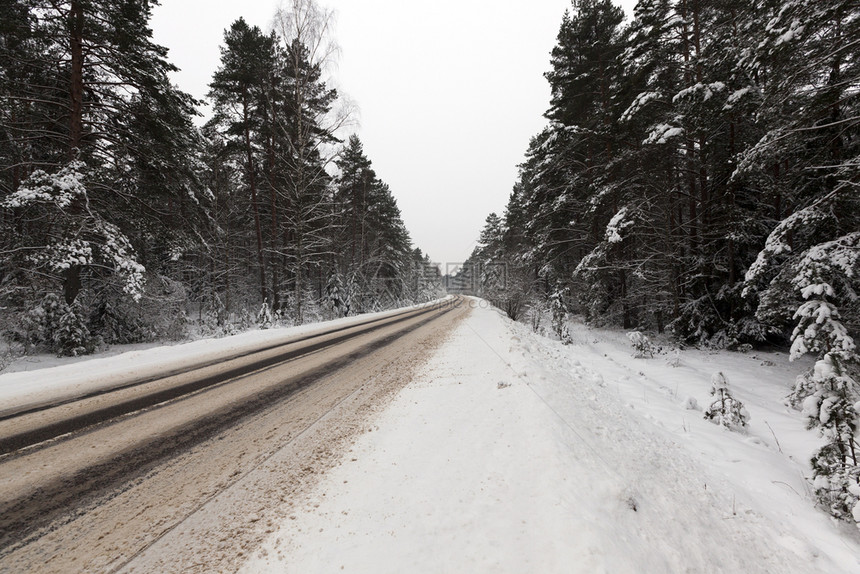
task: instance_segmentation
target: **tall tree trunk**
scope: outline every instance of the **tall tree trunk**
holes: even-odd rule
[[[279,277],[277,259],[275,255],[277,251],[277,243],[279,238],[278,227],[277,198],[274,173],[275,167],[275,157],[273,136],[270,135],[268,139],[268,165],[267,170],[270,193],[271,226],[269,246],[270,250],[270,262],[272,266],[272,296],[273,300],[272,307],[272,311],[279,311],[281,303],[280,300]]]
[[[301,229],[296,238],[296,253],[295,286],[295,291],[296,305],[295,307],[297,324],[303,324],[303,296],[302,270],[304,258],[302,236]],[[298,226],[301,227],[301,221]]]
[[[687,154],[686,168],[688,179],[688,192],[689,228],[688,236],[691,255],[698,254],[697,236],[698,232],[697,227],[698,217],[695,176],[695,167],[694,163],[695,151],[691,134],[685,134],[685,143]],[[681,6],[682,26],[682,39],[684,66],[684,84],[686,88],[692,87],[694,79],[691,68],[691,45],[689,26],[689,17],[688,0],[682,0]]]
[[[706,139],[704,134],[700,133],[698,145],[699,182],[700,204],[700,210],[701,232],[702,236],[706,241],[709,237],[710,213],[710,197],[706,163],[704,160],[704,148],[706,144]]]
[[[250,136],[248,109],[247,93],[243,93],[243,118],[245,126],[244,133],[247,160],[248,178],[251,193],[256,236],[257,250],[260,281],[261,297],[264,302],[268,302],[268,294],[267,290],[261,225],[259,211],[258,198],[252,148]]]
[[[230,255],[231,247],[228,234],[227,238],[225,241],[225,258],[224,263],[225,267],[225,308],[228,318],[230,315],[232,307],[231,288],[232,290],[231,281],[231,259]]]
[[[83,134],[83,94],[84,90],[83,71],[84,66],[83,43],[84,14],[81,0],[71,0],[68,23],[71,59],[70,80],[70,113],[69,136],[69,157],[70,161],[76,158],[81,146]]]
[[[70,162],[79,156],[83,138],[83,104],[84,82],[83,74],[84,66],[83,41],[84,15],[82,4],[80,0],[72,0],[70,5],[68,25],[71,58],[70,79],[70,109],[69,132],[69,147],[68,152]],[[81,278],[81,266],[72,264],[64,273],[63,284],[63,292],[66,303],[70,305],[75,301],[82,287]],[[70,207],[71,213],[79,213],[82,208],[79,199],[75,199]]]

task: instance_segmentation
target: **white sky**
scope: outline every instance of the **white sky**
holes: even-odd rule
[[[317,0],[336,12],[335,37],[342,50],[335,76],[336,86],[356,103],[360,111],[356,130],[379,177],[390,185],[415,245],[441,264],[462,262],[471,252],[488,213],[502,214],[530,138],[542,129],[550,92],[543,73],[549,69],[549,59],[564,12],[572,0],[353,0]],[[203,99],[213,72],[218,67],[224,30],[239,17],[268,31],[278,0],[164,0],[154,11],[152,25],[156,42],[170,48],[169,59],[182,70],[174,78],[181,89]],[[616,0],[630,13],[636,0]]]

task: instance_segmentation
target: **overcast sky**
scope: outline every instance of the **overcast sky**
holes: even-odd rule
[[[336,13],[335,38],[342,51],[333,77],[339,90],[347,94],[359,107],[357,131],[379,177],[390,185],[415,244],[440,264],[461,262],[470,254],[487,215],[492,211],[502,214],[531,136],[542,130],[550,92],[543,75],[549,68],[549,58],[565,9],[571,6],[570,0],[317,0]],[[218,67],[224,30],[239,17],[267,32],[278,4],[277,0],[165,0],[155,9],[152,24],[156,41],[170,49],[169,59],[182,70],[173,78],[181,89],[203,99],[214,70]],[[620,1],[629,14],[635,0]]]

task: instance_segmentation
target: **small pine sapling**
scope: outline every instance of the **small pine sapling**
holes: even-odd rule
[[[565,325],[562,330],[560,340],[565,345],[570,345],[574,342],[570,333],[569,326]]]
[[[567,310],[564,301],[564,295],[563,291],[555,291],[550,297],[550,309],[552,317],[552,329],[555,334],[563,344],[568,345],[572,343],[571,338],[567,324]]]
[[[628,332],[627,334],[635,351],[633,356],[639,358],[644,358],[646,354],[653,358],[655,349],[649,338],[639,331]]]
[[[83,318],[79,305],[75,302],[70,306],[66,305],[59,319],[56,331],[53,334],[54,345],[58,356],[78,356],[92,353],[92,349],[90,333]]]
[[[750,415],[742,403],[733,397],[728,388],[728,380],[722,372],[717,372],[712,377],[711,381],[712,385],[711,394],[715,399],[704,414],[704,418],[715,422],[724,428],[731,430],[746,426],[750,419]]]

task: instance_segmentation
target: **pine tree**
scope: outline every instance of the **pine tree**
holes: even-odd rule
[[[341,233],[338,242],[345,247],[350,258],[344,258],[340,264],[342,274],[348,274],[352,270],[345,268],[347,262],[356,264],[361,268],[364,257],[367,207],[369,191],[377,175],[371,168],[372,164],[364,153],[363,146],[357,135],[351,135],[343,149],[336,163],[341,173],[338,179],[338,188],[335,199],[338,212],[338,223]]]
[[[332,62],[337,50],[331,35],[332,14],[324,10],[313,0],[290,0],[276,13],[275,26],[283,54],[281,58],[281,73],[284,83],[281,112],[276,114],[281,145],[276,159],[284,168],[278,194],[285,207],[283,225],[289,242],[282,247],[286,265],[292,285],[293,311],[299,322],[303,321],[304,302],[312,292],[315,298],[322,299],[325,283],[322,277],[332,252],[332,235],[330,231],[333,214],[331,179],[327,168],[335,160],[337,139],[335,133],[348,119],[348,114],[339,112],[337,91],[325,85],[324,71]]]
[[[224,35],[224,45],[221,49],[221,66],[213,76],[209,95],[213,101],[215,114],[210,124],[220,126],[232,145],[242,150],[246,185],[250,196],[250,203],[254,226],[260,294],[263,301],[268,301],[269,293],[266,278],[266,270],[259,191],[260,163],[259,137],[262,130],[265,116],[266,80],[275,64],[275,42],[273,37],[264,35],[258,27],[251,27],[240,17]]]
[[[87,354],[92,351],[91,346],[90,334],[81,312],[80,306],[77,302],[71,305],[65,305],[64,310],[60,316],[56,329],[53,333],[53,342],[58,356],[77,356]]]
[[[812,370],[799,377],[790,399],[793,404],[802,406],[809,429],[817,428],[827,442],[812,458],[815,491],[820,501],[836,517],[857,520],[860,509],[860,465],[858,433],[858,406],[860,402],[860,358],[854,338],[850,335],[836,304],[844,297],[851,299],[860,267],[860,232],[854,232],[836,241],[820,244],[808,250],[792,268],[796,271],[791,282],[806,301],[796,310],[797,325],[792,335],[791,360],[810,352],[817,353],[819,358]]]
[[[722,372],[717,372],[712,377],[711,381],[712,385],[711,394],[715,399],[704,415],[705,419],[714,421],[724,428],[731,430],[746,426],[750,419],[749,414],[742,402],[738,401],[730,392],[727,379]]]
[[[622,208],[620,192],[611,179],[619,149],[616,126],[620,112],[615,94],[619,87],[623,46],[622,24],[623,12],[607,0],[592,0],[578,3],[576,13],[565,15],[551,59],[553,70],[546,74],[552,91],[551,107],[545,115],[554,122],[548,143],[559,150],[552,163],[561,163],[565,172],[561,186],[552,182],[554,178],[536,185],[535,190],[541,193],[545,189],[550,195],[539,199],[551,215],[550,234],[540,242],[552,246],[548,259],[556,273],[545,278],[548,286],[577,273],[576,268],[589,251],[602,249],[599,229]],[[592,306],[592,316],[605,314],[618,303],[625,327],[632,323],[628,304],[624,300],[628,279],[622,266],[617,266],[612,271],[596,270],[586,279],[584,288],[575,290],[600,303]],[[570,232],[578,229],[579,239],[573,239]]]
[[[288,259],[293,281],[293,290],[296,316],[301,320],[305,278],[310,275],[312,269],[320,269],[331,246],[329,233],[325,232],[331,223],[331,178],[325,168],[333,160],[333,153],[324,147],[337,142],[327,117],[337,97],[336,90],[328,88],[322,80],[322,64],[311,62],[308,48],[295,39],[287,46],[285,58],[288,96],[285,101],[284,128],[286,148],[278,159],[285,164],[285,177],[282,192],[289,207],[285,221],[292,242],[288,248]]]
[[[166,49],[153,43],[148,23],[153,2],[59,1],[4,2],[0,64],[0,96],[4,113],[0,117],[0,133],[4,135],[0,157],[0,191],[5,239],[0,268],[14,269],[16,286],[33,288],[36,294],[61,289],[67,305],[73,305],[83,291],[87,298],[80,303],[84,314],[126,294],[138,299],[143,293],[144,261],[152,273],[158,273],[169,256],[191,233],[169,233],[170,228],[192,230],[200,216],[199,188],[192,162],[197,143],[190,119],[195,101],[170,85],[166,74],[176,69],[166,61]],[[18,299],[14,304],[24,309],[34,301]],[[170,225],[182,216],[182,225]]]
[[[336,214],[339,230],[337,242],[343,249],[336,265],[339,273],[350,278],[354,284],[360,285],[360,293],[355,293],[351,303],[358,309],[366,311],[380,305],[392,305],[409,298],[409,283],[414,264],[411,241],[389,186],[377,177],[358,137],[353,134],[341,152],[337,164],[340,170],[335,196]]]

